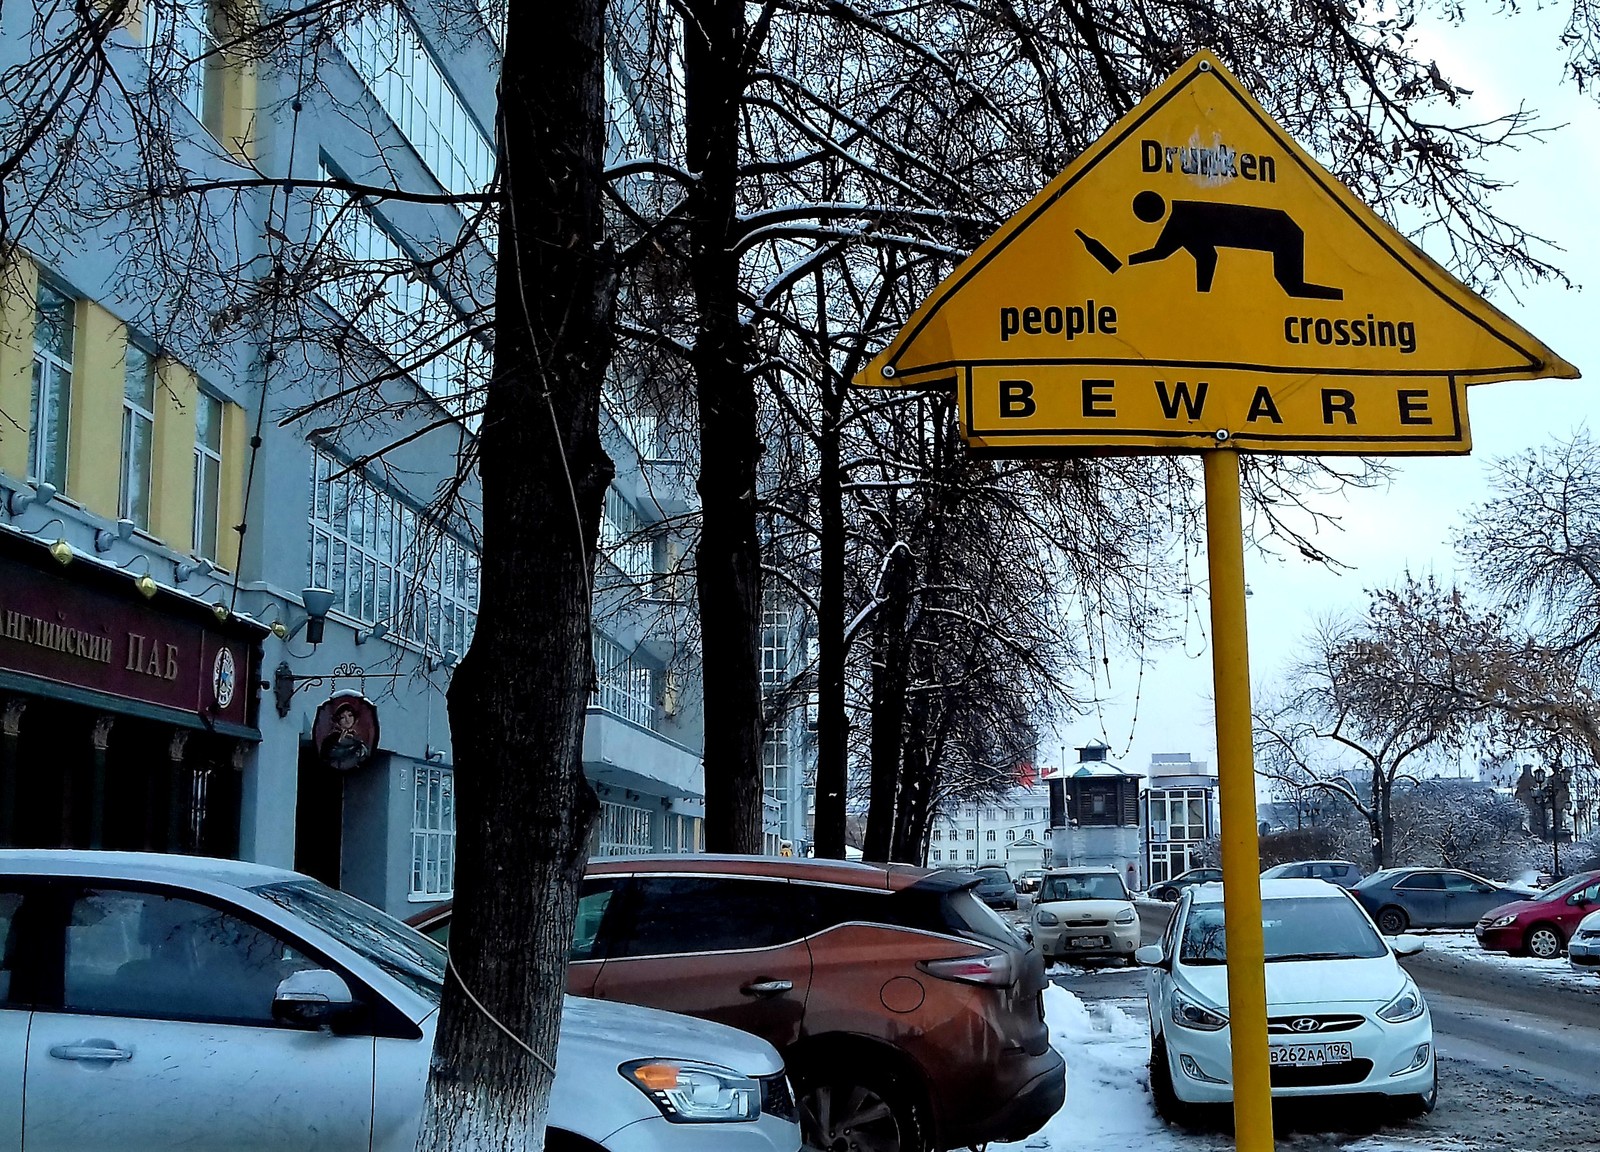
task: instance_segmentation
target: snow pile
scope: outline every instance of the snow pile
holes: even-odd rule
[[[1483,949],[1472,932],[1436,932],[1423,935],[1428,950],[1451,956],[1467,964],[1515,970],[1554,983],[1593,989],[1600,986],[1595,974],[1575,970],[1564,957],[1558,960],[1543,960],[1529,956],[1516,957]]]

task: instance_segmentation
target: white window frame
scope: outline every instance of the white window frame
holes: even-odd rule
[[[335,609],[364,624],[386,623],[397,638],[439,653],[465,653],[475,626],[481,587],[481,571],[476,551],[404,500],[326,452],[313,449],[311,465],[311,549],[309,567],[312,587],[326,587],[336,593]]]
[[[196,394],[196,433],[193,448],[193,506],[192,549],[195,554],[211,560],[216,559],[222,533],[221,508],[223,473],[222,439],[225,402],[202,391]],[[214,405],[217,448],[204,442],[199,416],[201,406]],[[215,467],[216,489],[209,493],[206,465],[209,461]],[[206,531],[209,526],[211,539],[206,541]]]
[[[606,488],[600,528],[600,546],[607,558],[625,575],[637,582],[647,582],[654,576],[653,543],[644,532],[644,523],[634,508],[614,484]]]
[[[130,341],[125,354],[124,374],[122,452],[118,506],[119,517],[132,520],[138,529],[148,531],[154,444],[154,398],[156,387],[156,355],[143,347]],[[147,408],[128,394],[127,377],[133,370],[132,358],[136,355],[144,361],[143,375],[147,378],[151,403]],[[141,461],[137,460],[133,451],[136,428],[143,425],[151,456]],[[132,496],[136,487],[144,492],[144,509],[133,507]]]
[[[35,300],[35,335],[33,343],[33,370],[35,383],[32,389],[30,423],[28,434],[28,478],[31,483],[48,482],[64,492],[71,466],[69,440],[77,322],[77,302],[75,298],[40,279]],[[57,299],[67,325],[65,345],[67,357],[42,345],[38,337],[43,328],[45,293]],[[59,439],[62,446],[60,474],[50,474],[44,453],[46,445]],[[58,392],[61,429],[57,430],[51,416],[50,396]]]
[[[592,634],[593,653],[596,669],[596,691],[591,695],[590,706],[627,720],[651,731],[660,731],[655,702],[655,669],[634,660],[631,654],[613,639],[595,630]]]
[[[456,813],[453,769],[415,765],[413,780],[412,863],[409,898],[412,902],[428,902],[452,898],[456,856]]]

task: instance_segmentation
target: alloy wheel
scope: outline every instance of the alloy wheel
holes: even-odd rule
[[[1380,913],[1377,920],[1377,925],[1381,932],[1387,935],[1396,935],[1404,932],[1407,926],[1407,918],[1403,912],[1395,908],[1385,908]]]
[[[1560,936],[1555,929],[1541,925],[1531,931],[1528,938],[1528,949],[1532,955],[1540,959],[1553,959],[1559,956],[1562,943]]]
[[[901,1152],[904,1145],[899,1121],[889,1103],[871,1089],[857,1085],[820,1084],[805,1092],[799,1102],[806,1147],[821,1152]]]

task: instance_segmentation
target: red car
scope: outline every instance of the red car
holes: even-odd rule
[[[1600,871],[1591,871],[1567,878],[1535,898],[1502,905],[1491,910],[1478,921],[1475,930],[1480,945],[1487,950],[1519,955],[1529,954],[1542,959],[1557,959],[1583,918],[1600,906]]]

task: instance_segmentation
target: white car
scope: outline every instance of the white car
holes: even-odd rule
[[[1587,914],[1577,927],[1567,945],[1569,963],[1575,970],[1600,974],[1600,910]]]
[[[1138,915],[1120,874],[1111,867],[1073,867],[1048,870],[1034,898],[1031,920],[1032,933],[1046,964],[1065,957],[1112,957],[1130,960],[1139,946],[1141,931]]]
[[[1344,890],[1319,880],[1262,880],[1261,887],[1272,1091],[1275,1097],[1375,1094],[1391,1097],[1409,1115],[1431,1111],[1437,1101],[1437,1075],[1430,1014],[1421,992],[1395,959],[1421,950],[1423,942],[1405,935],[1386,943],[1362,908]],[[1185,892],[1160,944],[1140,948],[1136,959],[1149,967],[1148,996],[1152,1041],[1150,1084],[1157,1108],[1170,1119],[1183,1123],[1194,1105],[1232,1101],[1230,1036],[1222,885],[1206,884]]]
[[[80,1149],[157,1152],[179,1147],[334,1152],[413,1152],[443,977],[444,949],[411,928],[306,876],[252,864],[155,854],[8,850],[0,860],[0,1147],[56,1152]],[[569,998],[565,1004],[548,1125],[550,1152],[796,1152],[801,1140],[781,1059],[767,1042],[728,1027],[650,1009]]]

